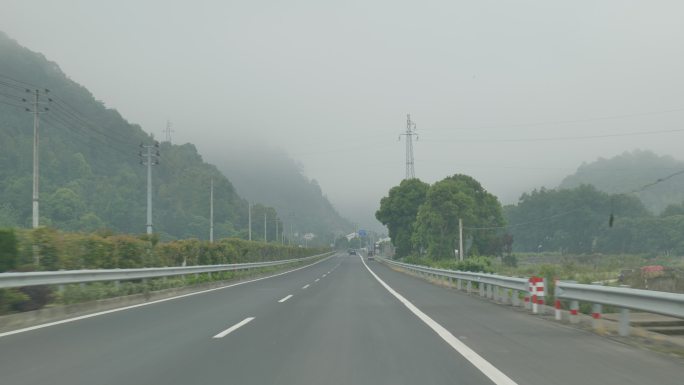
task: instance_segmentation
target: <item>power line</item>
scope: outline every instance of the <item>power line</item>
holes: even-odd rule
[[[684,174],[684,170],[683,170],[676,172],[664,177],[658,179],[651,183],[649,183],[645,185],[638,189],[630,191],[629,193],[636,193],[641,192],[653,186],[668,180],[678,175]]]
[[[495,139],[459,139],[458,143],[488,143],[511,142],[531,142],[554,141],[579,140],[590,139],[636,136],[644,136],[658,134],[662,134],[684,132],[684,129],[671,129],[667,130],[647,131],[637,131],[625,133],[591,135],[581,136],[552,137],[534,138],[527,138]],[[438,142],[452,142],[454,141],[441,140]]]
[[[83,138],[84,130],[68,124],[58,118],[54,114],[43,119],[42,122],[53,129],[58,130],[66,129],[75,134],[68,140],[73,140],[79,143],[84,147],[92,146],[92,144],[85,141]],[[105,151],[116,152],[127,157],[135,153],[130,151],[125,151],[115,146],[103,142],[101,143],[108,144],[98,147],[97,151]],[[93,138],[91,135],[89,138]]]
[[[443,131],[466,130],[485,130],[503,128],[532,127],[539,126],[563,124],[583,123],[588,122],[619,119],[644,116],[657,115],[684,111],[684,108],[676,108],[672,109],[626,114],[601,116],[599,117],[563,120],[556,120],[514,124],[473,127],[453,128],[435,129],[431,129],[427,131]]]
[[[579,211],[579,209],[574,209],[569,211],[553,215],[546,217],[539,218],[534,220],[523,222],[512,225],[497,226],[481,227],[463,227],[464,229],[475,230],[487,230],[504,229],[513,227],[517,227],[526,225],[545,221],[570,214],[574,212]]]
[[[127,146],[135,145],[135,141],[126,141],[121,138],[112,136],[103,131],[98,130],[95,126],[87,124],[82,123],[82,121],[72,117],[73,115],[66,113],[61,107],[57,105],[57,108],[53,109],[53,112],[58,116],[65,122],[73,126],[81,128],[90,133],[98,134],[110,140],[121,144]]]
[[[26,109],[26,107],[21,105],[10,103],[11,102],[0,101],[1,104],[5,104],[6,105],[15,107],[23,109]]]
[[[12,88],[18,91],[22,91],[22,92],[26,90],[26,87],[23,87],[10,83],[0,80],[0,85],[2,85],[6,87]],[[38,88],[36,87],[31,87],[34,88]]]
[[[22,81],[18,80],[2,74],[0,74],[0,78],[4,78],[13,82],[21,84],[28,87],[35,88],[40,88],[36,86],[36,85]],[[1,79],[0,82],[2,82]]]

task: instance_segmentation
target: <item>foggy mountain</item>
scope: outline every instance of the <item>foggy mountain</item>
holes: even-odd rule
[[[300,165],[282,150],[254,141],[247,141],[243,139],[239,146],[227,143],[221,153],[209,151],[207,155],[234,184],[240,195],[251,201],[258,201],[274,207],[287,227],[286,234],[290,231],[289,225],[292,224],[292,233],[312,233],[331,241],[333,235],[339,236],[353,231],[353,225],[339,214],[323,193],[316,180],[311,180],[304,175]],[[255,221],[264,220],[255,217]]]
[[[54,62],[49,61],[42,55],[25,48],[0,32],[0,145],[0,226],[30,227],[31,221],[33,114],[25,110],[33,107],[27,89],[40,89],[40,176],[41,224],[71,231],[90,231],[106,227],[118,232],[144,233],[146,221],[146,167],[140,164],[140,143],[152,145],[155,140],[137,125],[129,123],[115,110],[108,108],[85,88],[69,79]],[[165,238],[208,238],[209,220],[209,184],[213,177],[215,186],[215,237],[244,236],[247,217],[247,202],[238,196],[229,180],[212,165],[205,163],[193,144],[175,145],[160,143],[159,165],[153,166],[153,229]]]
[[[644,187],[684,169],[684,162],[677,160],[670,156],[661,156],[651,151],[635,150],[608,159],[600,158],[590,163],[583,163],[574,174],[568,176],[560,183],[559,188],[572,188],[585,184],[590,184],[602,191],[609,193],[623,193],[637,196],[651,213],[658,214],[671,204],[681,204],[684,200],[684,175],[678,175],[664,181],[645,188]]]

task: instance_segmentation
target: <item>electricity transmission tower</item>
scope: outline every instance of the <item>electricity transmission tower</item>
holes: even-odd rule
[[[399,139],[401,139],[401,136],[406,136],[406,174],[405,179],[414,179],[415,177],[414,165],[413,146],[413,136],[416,136],[416,141],[418,138],[416,131],[416,124],[411,121],[410,114],[407,114],[407,124],[406,133],[400,134]]]
[[[152,221],[152,165],[159,165],[160,152],[159,151],[159,142],[155,141],[153,145],[148,145],[140,144],[141,149],[139,153],[140,159],[140,164],[147,165],[147,225],[146,223],[147,230],[147,234],[153,234]],[[142,150],[143,149],[147,150],[144,153]]]
[[[171,122],[167,120],[166,127],[166,128],[162,130],[162,131],[164,135],[164,142],[172,143],[171,142],[171,133],[176,132],[170,128],[172,126]]]
[[[41,95],[45,100],[45,94],[51,92],[47,89],[41,90],[37,89],[33,90],[26,89],[26,93],[31,93],[33,96],[32,104],[31,108],[25,108],[26,111],[34,114],[34,129],[33,152],[33,181],[32,204],[32,227],[35,228],[39,227],[39,132],[40,114],[48,112],[50,108],[42,106],[43,105],[53,101],[51,99],[46,97],[47,101],[42,100]],[[29,102],[27,98],[22,98],[22,102]]]

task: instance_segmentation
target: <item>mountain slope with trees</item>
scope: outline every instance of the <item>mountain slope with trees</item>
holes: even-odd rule
[[[608,159],[600,158],[593,162],[582,164],[575,174],[567,176],[558,187],[562,189],[570,189],[585,184],[594,185],[598,190],[613,194],[621,194],[630,193],[639,198],[652,213],[658,214],[671,204],[681,204],[684,200],[684,175],[675,176],[663,183],[659,183],[642,190],[643,186],[649,185],[659,179],[684,170],[684,162],[677,160],[670,156],[660,156],[650,151],[635,150]]]
[[[108,108],[85,88],[68,78],[57,65],[44,57],[21,46],[0,32],[0,197],[0,227],[30,227],[31,217],[33,115],[25,110],[32,108],[30,96],[25,90],[40,90],[40,185],[41,223],[69,231],[90,231],[106,227],[117,232],[140,233],[145,231],[146,215],[146,168],[140,164],[139,152],[141,142],[149,146],[155,141],[137,125],[129,123],[115,110]],[[209,220],[209,186],[212,178],[215,185],[215,237],[244,236],[247,219],[247,202],[239,197],[230,181],[215,167],[204,162],[192,144],[176,145],[160,143],[160,164],[153,167],[153,224],[163,238],[208,238]]]
[[[300,166],[283,151],[258,143],[242,141],[239,147],[228,145],[220,155],[213,156],[212,160],[222,172],[230,178],[240,195],[254,201],[259,201],[275,208],[286,227],[285,231],[288,235],[292,224],[292,232],[298,234],[300,239],[303,234],[310,233],[316,234],[312,244],[325,245],[333,242],[338,236],[352,232],[354,228],[351,223],[340,215],[323,193],[316,180],[311,180],[304,175]],[[254,217],[256,221],[263,221],[263,217]]]

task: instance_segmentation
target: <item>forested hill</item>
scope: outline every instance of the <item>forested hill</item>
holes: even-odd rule
[[[115,110],[107,108],[86,89],[68,78],[55,63],[49,61],[42,55],[26,49],[0,32],[0,226],[30,227],[31,220],[33,114],[24,110],[33,106],[23,98],[32,100],[26,89],[41,89],[40,158],[40,174],[41,224],[50,225],[64,230],[81,231],[109,228],[117,232],[144,233],[146,220],[146,167],[140,164],[140,143],[153,144],[153,139],[138,126],[128,122]],[[215,167],[204,162],[192,144],[176,145],[160,143],[160,164],[153,167],[154,217],[155,231],[167,238],[208,237],[210,179],[215,179],[215,233],[217,238],[244,234],[247,220],[247,202],[239,197],[229,180]]]
[[[659,179],[680,171],[684,170],[684,163],[669,156],[660,156],[650,151],[636,150],[632,152],[627,152],[609,159],[600,158],[592,163],[584,164],[579,167],[576,173],[565,178],[558,187],[564,189],[577,187],[583,184],[590,184],[602,191],[609,193],[630,193],[654,182]],[[634,193],[652,213],[658,214],[671,204],[681,204],[684,200],[684,175],[679,175]]]
[[[353,230],[353,225],[339,214],[323,193],[317,182],[306,177],[297,163],[281,150],[256,143],[242,143],[241,146],[229,147],[212,161],[231,179],[242,196],[263,202],[275,208],[287,226],[286,232],[290,232],[289,223],[293,224],[293,232],[304,233],[314,233],[319,241],[332,242],[334,236],[348,233]]]

